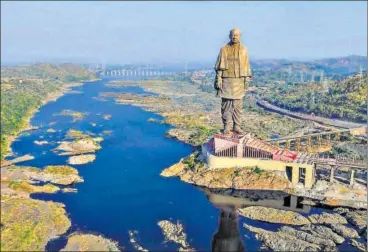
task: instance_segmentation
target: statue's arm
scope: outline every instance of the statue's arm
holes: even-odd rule
[[[222,60],[223,49],[221,48],[218,56],[217,59],[215,66],[216,75],[214,85],[215,90],[223,89],[222,88],[222,74],[223,70],[222,70],[221,66],[223,63],[221,62]]]
[[[215,90],[223,89],[222,88],[222,70],[216,70],[216,74],[214,86]]]
[[[245,64],[247,73],[246,74],[246,78],[245,76],[244,81],[245,88],[246,90],[249,86],[249,83],[251,79],[252,75],[252,73],[250,65],[249,56],[247,51],[246,50]]]

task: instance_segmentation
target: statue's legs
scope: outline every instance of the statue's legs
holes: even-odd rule
[[[222,115],[222,119],[224,127],[224,132],[225,134],[229,134],[232,129],[238,134],[243,133],[241,129],[242,111],[242,106],[243,104],[242,99],[230,99],[222,98],[221,111]]]
[[[234,100],[233,101],[233,108],[234,106],[232,117],[234,123],[234,127],[233,130],[237,133],[243,133],[241,129],[242,113],[243,108],[243,103],[242,99],[236,99]]]
[[[225,134],[229,134],[232,128],[233,120],[233,111],[234,113],[233,99],[222,98],[221,109],[222,119],[224,127],[224,132]]]

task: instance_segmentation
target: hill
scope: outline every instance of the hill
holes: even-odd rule
[[[366,122],[367,118],[367,78],[366,74],[362,76],[362,80],[360,82],[360,74],[355,74],[330,83],[312,83],[305,85],[275,85],[265,91],[259,91],[258,94],[268,101],[278,106],[298,112],[309,113],[330,118],[337,118],[350,121],[361,122]]]

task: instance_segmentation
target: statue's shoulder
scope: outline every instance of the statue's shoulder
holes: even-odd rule
[[[246,51],[247,52],[248,51],[247,47],[243,44],[241,43],[240,45],[242,49]]]
[[[224,44],[221,48],[221,49],[225,49],[230,48],[230,44],[228,43]]]

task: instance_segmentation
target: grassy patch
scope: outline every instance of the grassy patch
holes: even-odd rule
[[[256,166],[252,171],[253,172],[259,175],[263,174],[265,171],[264,170],[259,168],[259,167]]]
[[[45,173],[50,174],[70,175],[77,175],[78,173],[78,172],[75,168],[68,166],[58,165],[56,166],[46,166],[44,170]]]
[[[14,190],[23,191],[29,193],[41,193],[39,192],[48,193],[54,193],[60,190],[60,188],[56,186],[51,184],[47,184],[42,186],[35,186],[28,183],[24,181],[19,182],[15,181],[11,181],[9,184],[9,188],[10,188]]]
[[[78,139],[82,139],[90,137],[88,134],[84,134],[83,132],[77,130],[71,129],[67,132],[66,136],[67,138]]]

